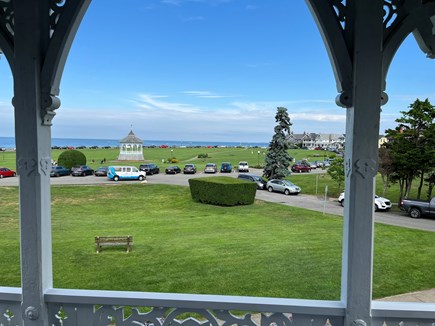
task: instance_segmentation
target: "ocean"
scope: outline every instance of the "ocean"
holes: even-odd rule
[[[240,146],[245,147],[267,147],[269,143],[253,142],[234,142],[212,141],[184,141],[162,140],[149,140],[143,142],[143,146],[148,147],[165,145],[171,147],[198,147],[196,146],[205,147],[209,146],[230,147],[236,147]],[[108,146],[113,147],[119,147],[119,140],[109,139],[92,139],[58,138],[52,138],[52,146],[65,147],[69,146],[74,147],[86,146],[87,147],[95,146],[102,147]],[[15,137],[0,137],[0,148],[13,149],[15,148]]]

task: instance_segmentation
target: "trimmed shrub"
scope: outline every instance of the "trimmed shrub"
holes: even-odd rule
[[[198,202],[222,206],[248,205],[254,203],[256,191],[256,184],[252,182],[248,182],[234,178],[228,177],[206,177],[202,178],[193,178],[189,179],[189,184],[192,197],[193,200]]]
[[[59,166],[63,166],[69,169],[70,169],[74,166],[79,165],[85,165],[86,163],[86,157],[82,152],[75,150],[68,150],[63,152],[59,155],[58,160],[58,162],[57,160]]]
[[[198,154],[197,158],[208,158],[208,154],[206,153],[200,153],[202,154]]]

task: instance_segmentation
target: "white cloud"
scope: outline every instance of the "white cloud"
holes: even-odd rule
[[[223,95],[219,95],[209,91],[184,91],[180,93],[193,96],[200,98],[212,98],[210,99],[224,98],[235,97],[233,96]]]
[[[148,94],[140,94],[137,101],[138,107],[145,109],[152,110],[156,110],[160,111],[163,110],[168,111],[172,111],[186,113],[191,113],[198,112],[199,108],[193,106],[188,104],[177,103],[164,101],[158,101],[162,98],[165,98],[165,96],[161,96]]]
[[[188,17],[183,19],[184,22],[197,21],[202,21],[206,19],[202,16],[191,16],[193,17]]]
[[[302,120],[324,122],[341,122],[345,123],[346,121],[346,115],[344,114],[330,114],[311,112],[305,112],[303,113],[290,113],[290,116],[292,120]]]
[[[162,0],[161,3],[166,4],[174,5],[178,6],[184,1],[182,0]]]

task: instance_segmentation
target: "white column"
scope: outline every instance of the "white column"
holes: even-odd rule
[[[377,158],[382,82],[382,44],[383,22],[383,1],[352,0],[347,2],[348,12],[346,19],[351,34],[353,49],[353,107],[347,109],[346,149],[345,156],[346,177],[345,186],[346,196],[343,243],[342,289],[342,299],[347,305],[345,325],[371,325],[371,319],[373,244],[374,212],[374,180],[377,170]]]
[[[44,126],[41,111],[40,73],[42,65],[43,57],[48,40],[48,1],[21,0],[15,2],[15,44],[14,83],[15,133],[17,149],[17,164],[19,176],[21,251],[22,288],[23,294],[22,309],[24,325],[48,325],[47,308],[43,297],[45,290],[52,287],[51,227],[50,218],[50,179],[49,175],[51,164],[51,133],[50,126]]]

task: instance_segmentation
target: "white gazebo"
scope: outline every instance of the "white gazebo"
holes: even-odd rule
[[[117,160],[124,161],[139,161],[144,160],[143,153],[143,140],[137,137],[131,129],[128,135],[124,138],[120,140],[120,153]]]

